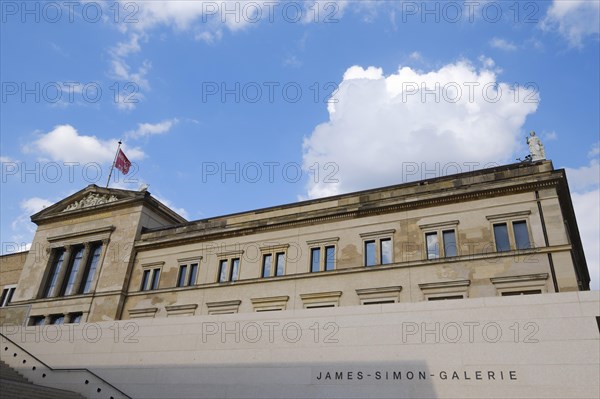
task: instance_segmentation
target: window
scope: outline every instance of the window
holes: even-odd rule
[[[74,255],[67,273],[68,277],[66,283],[61,291],[61,296],[70,295],[75,293],[75,289],[76,279],[78,275],[80,268],[81,263],[84,253],[84,246],[79,246],[75,248]]]
[[[343,291],[332,291],[330,292],[325,292],[305,294],[300,295],[303,305],[304,309],[315,308],[335,307],[339,306],[339,301]]]
[[[148,268],[143,271],[142,282],[140,290],[143,291],[154,290],[158,289],[159,285],[160,274],[161,268]]]
[[[0,307],[4,307],[10,304],[11,301],[13,296],[16,289],[16,285],[9,285],[5,286],[2,292],[2,294],[0,302]]]
[[[360,234],[363,239],[364,257],[364,265],[367,266],[384,265],[393,263],[393,244],[392,237],[396,230],[392,229],[389,230]]]
[[[455,280],[451,281],[447,281],[428,283],[418,284],[423,294],[426,301],[431,301],[451,299],[462,299],[468,297],[468,289],[470,285],[470,280]]]
[[[356,292],[359,298],[361,305],[380,304],[395,303],[399,302],[400,294],[402,287],[400,286],[391,286],[389,287],[368,288],[364,289],[356,289]]]
[[[458,256],[456,233],[457,226],[459,222],[457,219],[452,221],[448,221],[435,223],[421,224],[419,226],[424,233],[425,241],[425,257],[429,260],[433,260],[441,258]]]
[[[180,265],[178,277],[177,282],[177,287],[191,286],[196,284],[196,280],[198,271],[198,263],[194,263],[187,265]]]
[[[43,316],[34,316],[30,318],[29,325],[32,326],[43,326],[45,323],[45,317]]]
[[[490,279],[496,288],[497,292],[499,296],[512,296],[521,295],[538,294],[547,292],[546,284],[549,276],[548,273],[539,273],[541,274],[520,275],[516,276],[496,277]]]
[[[208,314],[210,315],[229,314],[238,313],[239,307],[241,303],[241,300],[228,300],[230,301],[209,302],[205,303],[208,309]]]
[[[336,269],[336,243],[339,239],[339,237],[335,237],[331,238],[307,241],[310,251],[310,272],[315,273],[323,271],[332,271]]]
[[[50,297],[67,296],[77,294],[86,294],[91,292],[95,274],[97,269],[102,251],[102,242],[90,243],[74,245],[70,245],[66,247],[53,249],[51,259],[50,266],[42,296],[46,298]]]
[[[59,325],[64,324],[65,318],[66,317],[62,314],[58,314],[56,315],[52,315],[50,318],[50,322],[49,324]]]
[[[61,271],[65,255],[65,251],[64,248],[60,248],[53,251],[53,258],[50,271],[45,290],[43,296],[47,298],[53,296],[54,290],[57,283],[58,278]]]
[[[503,214],[487,216],[487,219],[491,222],[494,235],[494,239],[495,247],[497,252],[502,252],[514,250],[525,250],[533,247],[531,242],[527,219],[531,211],[522,211]]]
[[[240,258],[233,258],[229,259],[223,259],[219,261],[219,277],[218,281],[221,282],[229,282],[229,281],[233,282],[238,280],[239,278]]]
[[[78,324],[82,321],[83,315],[83,313],[79,312],[77,313],[71,313],[68,315],[69,319],[68,323],[77,324]]]
[[[271,245],[260,248],[262,255],[262,265],[261,276],[264,278],[276,276],[281,276],[285,275],[286,259],[288,244],[283,245]]]
[[[91,254],[86,266],[84,273],[83,281],[84,283],[80,293],[86,294],[91,292],[92,287],[92,283],[94,279],[99,262],[100,257],[102,250],[102,243],[99,243],[92,245]]]
[[[255,313],[256,312],[279,311],[286,309],[286,306],[290,296],[277,296],[273,297],[251,298]]]

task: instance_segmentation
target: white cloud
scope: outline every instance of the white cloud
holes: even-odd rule
[[[49,206],[54,203],[44,198],[33,197],[22,201],[20,204],[21,209],[28,213],[30,215],[34,214]]]
[[[596,290],[600,289],[600,215],[600,189],[596,189],[585,193],[572,193],[572,199],[575,210],[579,230],[591,279],[591,288]]]
[[[146,136],[157,135],[167,133],[172,127],[174,124],[178,123],[178,119],[174,118],[175,119],[165,120],[156,124],[144,123],[139,123],[136,130],[126,132],[126,137],[134,139]]]
[[[572,191],[580,192],[600,185],[600,163],[595,159],[590,161],[590,164],[576,169],[570,168],[565,168],[567,175],[569,186]]]
[[[66,162],[78,162],[82,163],[91,162],[95,162],[100,163],[113,161],[118,144],[116,139],[106,140],[101,140],[94,136],[81,135],[72,125],[58,125],[50,132],[41,134],[37,140],[30,144],[24,147],[24,151],[36,153],[43,158],[48,158],[53,161]],[[137,148],[128,148],[125,144],[123,148],[130,160],[138,160],[143,159],[145,155],[141,149]]]
[[[431,173],[423,175],[424,167],[438,175],[466,171],[472,161],[478,164],[473,167],[484,167],[492,162],[501,163],[512,162],[517,151],[524,151],[523,132],[526,117],[537,109],[537,101],[525,102],[525,98],[530,94],[537,99],[535,92],[515,97],[510,84],[497,82],[496,72],[486,68],[478,70],[468,61],[459,61],[428,72],[420,72],[404,66],[393,74],[385,77],[381,68],[371,67],[366,69],[356,66],[348,68],[333,101],[329,102],[329,121],[318,125],[304,142],[303,166],[307,170],[317,164],[323,169],[329,162],[329,172],[336,168],[335,177],[339,182],[326,181],[323,170],[317,182],[308,182],[307,197],[312,198],[431,177]],[[415,173],[407,173],[416,167],[420,170]],[[490,59],[487,65],[495,65]]]
[[[20,207],[21,213],[12,221],[11,226],[13,233],[11,237],[11,242],[3,242],[3,252],[19,252],[29,249],[32,240],[36,230],[36,225],[30,221],[30,216],[53,204],[50,200],[38,197],[33,197],[20,201]]]
[[[418,51],[414,51],[409,55],[409,59],[413,60],[414,61],[422,61],[422,56]]]
[[[595,157],[599,155],[600,155],[600,142],[596,142],[592,147],[592,148],[588,154],[589,157]]]
[[[10,158],[11,157],[5,156],[0,156],[0,162],[7,163],[12,162],[16,162]]]
[[[181,216],[188,220],[189,220],[189,213],[183,208],[178,207],[174,206],[172,202],[165,198],[157,196],[159,195],[154,194],[153,195],[158,201],[162,203],[166,206],[174,211]]]
[[[593,36],[597,39],[600,32],[600,1],[596,0],[554,0],[542,22],[541,27],[546,30],[558,30],[559,33],[566,38],[570,46],[575,47],[582,47],[584,38],[589,36]]]
[[[505,40],[505,39],[498,38],[494,37],[490,42],[491,47],[499,49],[506,51],[513,51],[517,50],[517,46],[514,44]]]

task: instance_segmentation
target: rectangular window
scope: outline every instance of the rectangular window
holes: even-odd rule
[[[140,291],[157,290],[159,285],[160,272],[160,268],[155,268],[153,269],[147,269],[143,271],[142,282]]]
[[[7,286],[3,289],[2,296],[0,302],[0,307],[4,307],[8,305],[11,301],[13,296],[16,289],[16,285],[12,285],[14,286]]]
[[[456,299],[464,299],[464,296],[462,295],[449,295],[451,296],[446,296],[428,297],[427,300],[430,301],[451,300]]]
[[[50,320],[50,324],[52,324],[59,325],[64,324],[64,315],[60,314],[59,315],[55,315],[51,316]]]
[[[329,246],[325,247],[325,260],[324,267],[325,271],[328,271],[335,270],[335,246]]]
[[[43,326],[45,322],[45,317],[43,316],[33,316],[35,317],[31,317],[30,320],[29,325],[32,326]]]
[[[510,244],[507,225],[506,223],[499,223],[493,225],[495,241],[496,243],[496,250],[499,252],[510,251]]]
[[[79,324],[81,322],[83,315],[82,313],[73,313],[69,314],[69,323],[75,324]]]
[[[48,278],[46,287],[44,293],[44,297],[49,297],[52,295],[57,282],[58,277],[62,268],[64,258],[65,254],[65,250],[63,248],[54,250],[54,255],[52,264]]]
[[[320,256],[321,251],[320,247],[316,247],[318,248],[312,248],[311,251],[311,272],[319,272],[320,270]]]
[[[102,249],[102,244],[98,243],[93,246],[91,250],[91,257],[89,257],[88,263],[85,270],[83,278],[84,283],[82,288],[81,293],[85,294],[90,293],[92,289],[92,285],[98,266]]]
[[[529,235],[526,221],[515,221],[511,224],[513,224],[513,228],[515,239],[516,249],[527,249],[531,248],[529,239]]]
[[[437,232],[434,232],[430,233],[426,233],[427,259],[438,259],[439,257],[439,245],[438,236]]]
[[[187,271],[187,265],[181,265],[179,269],[179,271],[177,283],[177,287],[182,287],[186,285]]]
[[[368,266],[372,266],[377,264],[376,255],[376,250],[375,241],[366,241],[364,242],[365,252],[365,265]]]
[[[233,258],[231,259],[223,259],[219,261],[219,282],[226,282],[230,281],[233,282],[239,280],[239,276],[240,258]]]
[[[270,254],[265,254],[263,257],[262,277],[270,277],[271,275],[272,255]]]
[[[517,290],[515,291],[509,291],[503,292],[502,291],[501,296],[512,296],[527,295],[540,294],[543,292],[540,290]]]
[[[194,263],[190,265],[190,268],[188,282],[187,286],[191,286],[196,284],[198,269],[198,264],[196,263]]]
[[[442,232],[444,248],[444,257],[452,257],[457,256],[456,234],[454,230],[446,230]]]
[[[388,264],[392,263],[392,242],[390,238],[386,238],[388,239],[380,239],[380,244],[381,264]]]
[[[281,252],[277,253],[276,254],[276,266],[275,275],[278,276],[283,276],[285,273],[285,253]]]
[[[75,288],[76,278],[78,274],[83,256],[85,248],[83,246],[75,248],[74,256],[71,262],[71,264],[67,273],[68,276],[66,284],[62,290],[61,295],[70,295],[76,292]]]

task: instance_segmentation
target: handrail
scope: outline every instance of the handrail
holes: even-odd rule
[[[0,336],[8,341],[14,345],[40,363],[47,368],[52,371],[85,371],[89,373],[129,399],[133,399],[121,390],[110,383],[90,370],[86,368],[54,368],[48,365],[24,348],[6,336],[2,333],[0,333]]]

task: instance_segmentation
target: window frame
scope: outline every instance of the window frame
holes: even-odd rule
[[[530,217],[531,213],[530,209],[525,211],[513,212],[486,216],[486,218],[490,224],[490,230],[492,234],[492,244],[495,252],[499,253],[517,251],[525,251],[535,248],[532,234]],[[509,249],[505,251],[498,251],[498,241],[496,235],[495,226],[502,224],[506,224],[509,244]],[[514,223],[525,223],[528,242],[528,248],[519,248],[515,232]]]
[[[339,237],[329,237],[331,238],[326,238],[307,241],[309,257],[309,273],[331,272],[337,270],[337,244],[339,240]],[[332,268],[327,269],[329,262],[327,255],[327,250],[333,248],[333,255]],[[313,255],[315,251],[319,251],[318,270],[314,268],[315,264]]]
[[[148,264],[142,264],[142,273],[139,288],[139,292],[155,291],[160,289],[160,278],[162,274],[162,270],[165,262],[155,262]],[[146,275],[148,277],[146,280]]]
[[[362,239],[363,263],[363,267],[369,267],[390,265],[395,263],[394,244],[394,236],[397,229],[389,229],[385,230],[363,233],[359,234]],[[382,242],[390,240],[390,246],[391,252],[390,256],[391,258],[389,263],[383,263],[383,256],[382,251],[383,247]],[[369,264],[367,254],[367,245],[372,243],[374,244],[375,254],[375,264]]]
[[[520,275],[500,277],[494,277],[490,278],[491,283],[495,286],[497,292],[497,296],[511,296],[505,293],[514,293],[514,295],[521,295],[516,293],[520,293],[526,291],[542,291],[539,293],[547,293],[548,291],[547,285],[549,280],[549,273],[540,273],[536,274]]]
[[[442,222],[423,224],[419,225],[422,232],[423,242],[424,243],[422,255],[424,260],[433,261],[443,259],[455,258],[460,256],[460,250],[458,228],[459,220],[451,220]],[[454,244],[456,255],[447,255],[445,233],[449,232],[452,232],[454,236]],[[430,256],[428,241],[428,236],[435,236],[437,240],[437,256]]]
[[[447,299],[464,299],[469,297],[468,293],[471,281],[467,279],[468,280],[456,280],[425,283],[418,284],[422,292],[425,301],[433,301]]]
[[[288,258],[288,254],[289,244],[280,244],[271,244],[261,247],[260,248],[261,258],[260,269],[260,278],[268,278],[286,276],[286,271]],[[283,255],[283,273],[281,274],[278,273],[279,269],[279,255]],[[269,256],[271,261],[268,273],[265,273],[265,261]]]
[[[198,284],[198,278],[202,256],[197,257],[183,258],[177,260],[178,268],[177,278],[175,286],[177,288],[189,287],[194,286]],[[185,268],[185,275],[182,276],[182,269]],[[180,283],[183,276],[183,284]]]
[[[5,307],[9,305],[12,301],[12,299],[16,290],[17,284],[8,284],[3,287],[2,295],[0,301],[0,307]]]
[[[231,251],[217,254],[217,271],[216,282],[221,284],[228,283],[233,283],[241,279],[241,269],[243,256],[244,252],[242,249],[238,251]],[[236,277],[237,278],[233,279],[234,273],[234,263],[237,259],[237,272]],[[225,279],[221,280],[223,262],[225,262]]]

